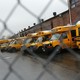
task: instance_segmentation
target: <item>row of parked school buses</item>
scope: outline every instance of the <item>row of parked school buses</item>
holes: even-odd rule
[[[6,51],[10,52],[14,52],[22,50],[21,51],[26,54],[28,53],[27,49],[29,49],[33,50],[33,52],[37,53],[41,53],[50,54],[57,46],[61,46],[61,49],[59,50],[67,48],[65,46],[65,45],[70,48],[79,48],[80,50],[80,24],[78,24],[74,25],[60,26],[54,28],[50,30],[40,31],[36,33],[30,33],[26,36],[17,38],[16,39],[0,40],[0,48],[2,52]]]

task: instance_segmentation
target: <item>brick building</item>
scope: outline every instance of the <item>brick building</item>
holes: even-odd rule
[[[62,25],[66,25],[70,23],[69,14],[69,10],[66,11],[60,14],[56,15],[56,13],[54,13],[54,17],[51,18],[45,21],[43,19],[42,22],[39,24],[34,24],[34,26],[30,27],[27,29],[25,29],[18,33],[18,35],[23,36],[29,33],[36,32],[43,30],[48,30],[54,28],[52,27],[56,27]],[[73,24],[75,24],[79,19],[80,21],[80,0],[70,0],[71,16],[72,25]]]

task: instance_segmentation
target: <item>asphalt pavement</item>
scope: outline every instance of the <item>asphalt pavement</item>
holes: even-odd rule
[[[26,56],[21,56],[21,55],[18,57],[17,58],[14,62],[15,57],[16,59],[16,56],[20,54],[20,52],[16,53],[6,53],[8,52],[2,53],[0,51],[0,80],[22,80],[20,79],[25,80],[80,80],[79,68],[77,68],[76,61],[72,60],[70,55],[66,55],[66,59],[65,57],[61,57],[57,56],[55,60],[54,60],[49,64],[48,69],[50,71],[48,71],[45,69],[44,68],[41,63],[41,62],[34,58],[30,55]],[[13,66],[12,64],[11,67],[13,70],[12,69],[10,73],[10,68],[9,63],[10,65],[13,61],[14,61]],[[6,76],[7,74],[7,78]]]

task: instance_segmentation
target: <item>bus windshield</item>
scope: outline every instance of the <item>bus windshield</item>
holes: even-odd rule
[[[23,42],[26,44],[31,42],[30,41],[33,39],[31,38],[27,39]]]
[[[38,42],[42,42],[43,38],[41,37],[40,37],[35,41]]]
[[[36,37],[32,38],[33,39],[29,42],[31,43],[36,42],[37,38]]]
[[[5,43],[0,46],[6,46],[10,43]]]
[[[53,34],[50,40],[56,40],[60,38],[61,34]]]
[[[10,44],[15,44],[17,42],[15,41],[11,41]]]

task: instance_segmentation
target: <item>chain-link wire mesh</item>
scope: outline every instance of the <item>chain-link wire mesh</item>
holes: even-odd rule
[[[38,55],[34,53],[32,49],[30,49],[26,48],[28,52],[33,56],[31,57],[37,61],[39,61],[39,62],[42,66],[43,70],[39,72],[41,73],[38,75],[37,76],[35,80],[42,80],[42,78],[45,74],[46,72],[52,76],[52,80],[63,80],[60,76],[55,73],[55,69],[53,72],[52,69],[50,67],[52,60],[54,60],[54,59],[63,45],[67,48],[66,49],[69,53],[70,54],[71,54],[77,59],[75,60],[79,62],[80,61],[80,57],[79,53],[76,52],[70,48],[65,44],[64,44],[62,40],[63,40],[63,33],[59,41],[61,42],[61,45],[56,47],[54,51],[52,52],[50,56],[47,57],[47,59],[44,59],[42,58]],[[54,0],[50,0],[46,6],[45,7],[40,14],[40,15],[37,16],[37,15],[30,10],[25,6],[23,4],[21,1],[22,0],[17,0],[17,2],[12,9],[7,17],[4,21],[0,19],[0,21],[3,25],[4,28],[1,30],[0,35],[1,36],[5,31],[6,29],[10,34],[14,34],[14,31],[10,30],[10,27],[9,29],[7,23],[12,16],[14,12],[15,12],[19,5],[23,10],[24,10],[30,14],[32,16],[37,19],[37,20],[39,24],[39,25],[44,26],[40,24],[41,23],[41,18],[43,15],[47,10],[51,4]],[[20,51],[15,58],[14,57],[13,61],[10,62],[7,60],[5,58],[2,54],[0,54],[0,58],[4,63],[8,65],[8,70],[7,68],[8,72],[5,72],[5,74],[2,80],[8,80],[11,75],[12,74],[13,74],[20,80],[24,80],[24,79],[23,75],[20,75],[18,71],[14,68],[13,68],[18,61],[21,56],[22,58],[22,54]],[[76,74],[74,80],[79,80],[80,79],[79,75],[80,77],[80,75],[79,71],[76,77]],[[68,6],[65,0],[60,0],[64,5]],[[65,80],[68,80],[66,77]],[[54,64],[53,67],[55,66]],[[31,76],[33,75],[28,75]],[[28,80],[30,79],[25,79]],[[36,2],[35,4],[37,4]],[[1,67],[0,69],[1,71]]]

